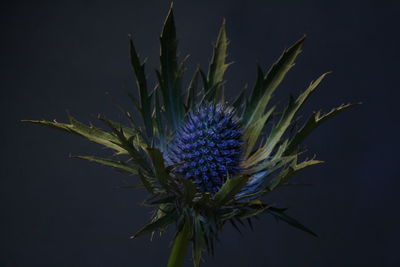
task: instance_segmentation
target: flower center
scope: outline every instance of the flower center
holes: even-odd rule
[[[206,104],[193,111],[190,112],[182,126],[176,133],[170,145],[167,155],[168,159],[173,162],[176,166],[173,171],[177,175],[191,180],[196,183],[201,190],[208,192],[216,192],[226,180],[228,176],[231,177],[240,171],[239,165],[241,160],[242,148],[242,133],[239,122],[234,116],[233,109],[219,105]]]

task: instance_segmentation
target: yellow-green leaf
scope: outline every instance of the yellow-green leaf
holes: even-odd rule
[[[214,205],[218,207],[223,205],[227,203],[233,199],[234,197],[247,182],[249,178],[248,176],[241,176],[239,177],[231,178],[226,181],[215,195],[213,199]]]
[[[112,167],[120,171],[136,175],[138,174],[137,168],[134,167],[122,161],[116,161],[108,159],[98,157],[90,156],[74,156],[72,157],[83,159],[101,164],[103,165]]]

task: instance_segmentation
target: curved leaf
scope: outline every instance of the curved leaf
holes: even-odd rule
[[[83,159],[101,164],[103,165],[112,167],[120,171],[132,174],[137,175],[138,173],[137,169],[122,161],[116,161],[108,159],[91,156],[74,156],[72,157]]]

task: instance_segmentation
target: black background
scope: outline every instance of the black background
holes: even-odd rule
[[[374,1],[352,1],[329,3],[325,1],[280,1],[279,5],[274,1],[175,1],[175,12],[181,55],[190,54],[187,78],[198,63],[205,69],[211,56],[212,46],[223,18],[227,20],[228,35],[231,41],[229,60],[237,62],[228,70],[226,87],[232,97],[246,84],[253,85],[256,62],[267,69],[283,50],[305,33],[309,36],[299,60],[279,89],[276,100],[284,104],[289,93],[296,95],[321,73],[332,70],[332,74],[322,83],[302,112],[304,116],[323,107],[325,111],[342,103],[363,101],[365,104],[343,114],[321,127],[306,140],[309,156],[316,155],[327,163],[308,170],[297,177],[296,182],[313,183],[311,187],[282,188],[268,197],[268,201],[289,207],[289,213],[318,233],[320,238],[315,238],[264,215],[255,225],[255,233],[245,229],[242,236],[228,226],[224,229],[214,257],[206,256],[207,266],[347,266],[356,264],[386,266],[400,264],[398,196],[400,183],[398,172],[399,100],[398,74],[399,64],[399,5]],[[95,116],[100,113],[117,120],[123,119],[112,102],[133,109],[124,93],[136,89],[129,64],[127,34],[132,33],[141,56],[148,57],[147,67],[149,79],[154,82],[154,69],[158,67],[158,38],[170,1],[84,1],[14,2],[2,6],[0,22],[1,32],[1,127],[0,234],[0,266],[163,266],[168,258],[171,232],[150,242],[146,236],[130,241],[129,236],[149,219],[150,210],[138,205],[145,195],[141,190],[121,189],[117,186],[135,183],[135,178],[116,173],[111,169],[75,159],[69,159],[68,155],[110,155],[107,151],[78,137],[36,126],[20,123],[20,119],[56,119],[65,122],[67,110],[84,122],[96,122]]]

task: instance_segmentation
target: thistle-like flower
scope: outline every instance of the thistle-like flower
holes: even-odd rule
[[[242,153],[242,133],[239,120],[234,117],[234,113],[232,108],[225,107],[221,104],[217,105],[210,104],[204,105],[190,112],[182,125],[175,134],[171,143],[169,146],[166,158],[176,167],[172,170],[175,176],[180,176],[192,180],[201,191],[214,193],[219,190],[228,177],[234,176],[241,170],[240,165]]]
[[[153,91],[149,92],[144,66],[140,60],[132,40],[130,39],[131,62],[137,81],[139,100],[133,95],[129,95],[143,122],[141,126],[128,111],[124,112],[131,126],[109,120],[103,116],[98,117],[111,131],[85,125],[69,116],[69,123],[59,123],[55,121],[30,120],[30,122],[59,129],[82,136],[114,151],[113,158],[102,158],[90,156],[77,157],[109,166],[137,177],[141,187],[148,191],[150,196],[145,202],[154,208],[154,214],[149,223],[132,236],[134,238],[144,234],[162,231],[170,224],[176,225],[176,234],[168,266],[181,266],[189,242],[193,244],[193,264],[199,266],[204,249],[213,254],[215,242],[222,227],[229,221],[236,229],[246,221],[251,228],[253,218],[259,214],[265,212],[305,232],[315,235],[312,231],[286,214],[285,210],[263,202],[262,197],[280,186],[288,185],[291,178],[300,171],[321,161],[303,158],[303,151],[298,147],[308,134],[325,121],[354,105],[346,104],[333,109],[329,113],[314,112],[297,131],[289,131],[297,119],[299,109],[327,74],[323,74],[309,85],[297,98],[291,99],[282,112],[276,112],[276,106],[270,103],[273,93],[294,64],[301,50],[305,36],[285,51],[265,74],[261,68],[257,67],[257,79],[250,94],[244,89],[234,101],[226,101],[224,95],[224,74],[230,64],[226,62],[228,42],[224,22],[219,33],[207,74],[200,69],[196,70],[190,83],[184,91],[182,80],[185,62],[179,62],[177,54],[177,42],[172,7],[164,24],[161,36],[160,70],[156,72],[158,80]]]

